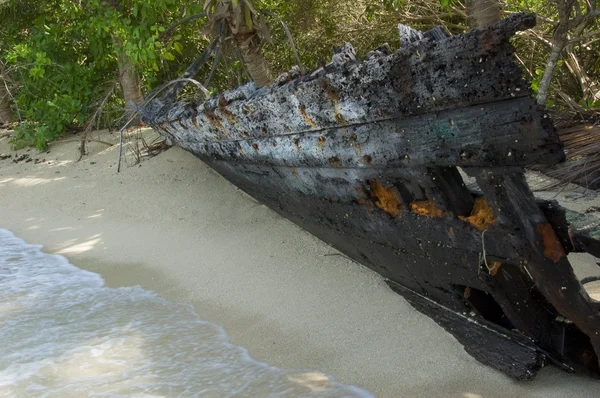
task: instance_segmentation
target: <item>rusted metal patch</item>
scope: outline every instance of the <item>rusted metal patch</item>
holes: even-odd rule
[[[187,125],[186,125],[180,120],[179,119],[178,123],[182,129],[187,130],[189,129]]]
[[[231,138],[230,134],[229,133],[222,123],[221,120],[215,112],[207,110],[205,113],[205,115],[210,124],[216,127],[223,132],[223,133],[227,138]]]
[[[466,287],[464,291],[463,296],[465,299],[469,299],[471,295],[471,289],[470,287]]]
[[[329,158],[328,161],[332,166],[337,167],[341,166],[341,159],[337,156],[336,156]]]
[[[495,276],[499,270],[502,265],[502,263],[497,261],[493,261],[488,263],[488,270],[490,275]]]
[[[250,117],[253,117],[255,112],[248,104],[244,103],[242,106],[242,110],[247,113],[248,113]]]
[[[321,149],[323,149],[325,145],[326,140],[325,137],[321,136],[319,136],[317,140],[318,142],[318,147]]]
[[[355,143],[354,142],[353,147],[357,156],[362,156],[362,148],[360,144],[359,143]]]
[[[563,247],[555,233],[552,227],[549,223],[538,223],[536,226],[536,230],[542,238],[542,242],[544,249],[543,253],[545,257],[550,259],[557,264],[561,258],[565,256],[565,252]]]
[[[393,217],[399,216],[401,212],[401,204],[397,190],[393,187],[387,188],[382,185],[378,180],[374,179],[368,181],[371,189],[370,194],[371,197],[377,199],[375,205],[380,209],[391,215]]]
[[[236,123],[236,119],[235,116],[228,108],[224,107],[219,109],[224,116],[226,117],[229,122],[233,124]]]
[[[343,125],[348,124],[344,117],[337,111],[337,107],[334,109],[336,109],[335,114],[335,118],[336,122]]]
[[[479,231],[484,231],[488,229],[489,225],[493,225],[496,222],[492,208],[487,204],[484,197],[480,197],[475,200],[474,206],[471,212],[471,215],[467,217],[459,216],[460,220],[468,222]]]
[[[413,213],[430,217],[434,217],[443,218],[445,213],[435,205],[432,201],[428,200],[424,200],[422,201],[417,201],[410,203],[410,207]]]
[[[306,111],[306,107],[304,104],[300,104],[299,108],[301,116],[302,116],[306,123],[310,125],[310,126],[314,126],[317,124],[316,123],[313,119],[309,117]]]
[[[292,174],[293,176],[294,174],[294,178],[295,176],[297,180],[298,178],[298,181],[301,181],[297,170],[296,168],[290,168],[290,170]]]

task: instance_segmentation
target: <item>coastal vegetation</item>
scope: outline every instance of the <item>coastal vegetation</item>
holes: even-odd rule
[[[453,33],[464,32],[471,27],[484,26],[511,12],[528,11],[538,14],[538,26],[518,36],[514,43],[517,49],[517,58],[539,102],[554,110],[558,119],[584,121],[597,117],[600,104],[600,5],[597,0],[414,0],[297,0],[158,0],[150,2],[142,0],[43,0],[0,0],[0,123],[15,123],[12,144],[16,149],[31,145],[43,151],[50,142],[71,132],[87,129],[120,127],[134,115],[134,110],[153,89],[186,74],[201,82],[212,93],[254,80],[258,86],[269,84],[275,76],[298,65],[303,71],[330,62],[332,48],[346,42],[352,43],[360,57],[387,41],[394,50],[400,46],[397,24],[401,23],[423,30],[439,25]],[[205,62],[196,62],[203,53]]]

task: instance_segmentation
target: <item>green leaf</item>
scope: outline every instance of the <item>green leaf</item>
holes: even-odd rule
[[[168,52],[164,52],[166,53],[163,53],[163,58],[164,58],[169,61],[171,61],[175,60],[175,59],[174,55]]]
[[[44,68],[40,66],[36,66],[29,70],[29,74],[34,80],[38,80],[43,77],[45,73],[45,69]]]

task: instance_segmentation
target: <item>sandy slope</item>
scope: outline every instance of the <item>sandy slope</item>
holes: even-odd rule
[[[11,159],[0,161],[0,228],[7,228],[31,243],[45,244],[45,251],[64,254],[77,266],[101,273],[112,286],[141,284],[169,299],[193,304],[204,319],[223,325],[235,343],[246,347],[255,358],[283,368],[317,370],[333,375],[340,381],[367,389],[381,397],[598,397],[600,383],[584,377],[565,374],[550,367],[543,370],[534,382],[518,384],[473,360],[451,336],[388,289],[378,275],[336,253],[333,249],[248,197],[191,155],[176,147],[116,174],[116,148],[97,143],[90,143],[91,154],[76,164],[77,142],[54,144],[48,154],[27,153],[39,162],[13,163]],[[93,137],[116,143],[116,135],[97,133]],[[0,153],[8,153],[7,138],[0,140]]]

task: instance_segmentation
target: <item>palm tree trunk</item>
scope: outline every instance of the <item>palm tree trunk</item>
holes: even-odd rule
[[[7,79],[5,76],[5,70],[4,66],[0,60],[0,125],[12,123],[14,119],[12,110],[10,106],[10,95],[7,89],[8,85]]]
[[[258,87],[269,85],[272,81],[272,77],[269,66],[262,52],[260,39],[254,30],[242,27],[235,36],[236,42],[242,54],[243,59],[249,74],[252,79]]]
[[[501,19],[501,8],[498,0],[468,0],[467,6],[470,24],[471,28],[484,28]]]
[[[135,105],[140,105],[143,101],[143,96],[138,75],[134,65],[130,57],[118,50],[119,81],[122,89],[125,102],[127,121],[135,114]],[[133,125],[139,124],[139,116],[133,119],[131,123]]]

